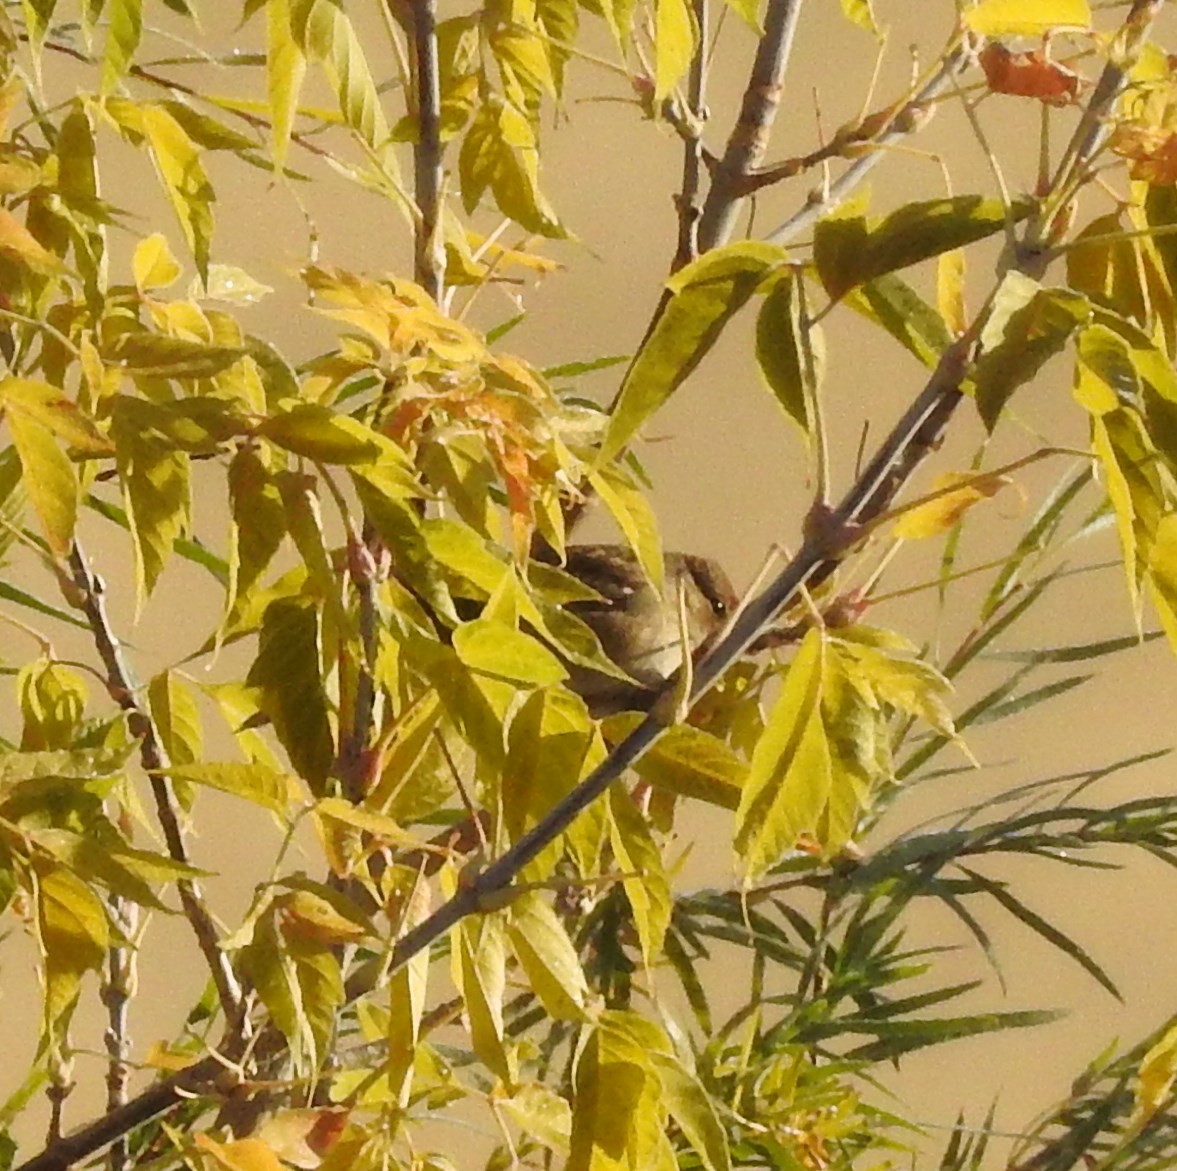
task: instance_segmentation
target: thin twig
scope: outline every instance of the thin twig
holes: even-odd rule
[[[871,141],[870,148],[825,190],[820,198],[809,202],[763,238],[774,243],[782,243],[799,235],[846,200],[886,154],[886,148],[897,143],[925,125],[929,117],[935,110],[936,99],[951,87],[956,77],[972,64],[973,55],[971,45],[959,45],[946,56],[930,79],[888,123],[885,131]]]
[[[378,571],[377,562],[370,546],[349,526],[347,543],[349,571],[357,596],[357,600],[361,661],[358,668],[350,727],[341,737],[338,767],[342,792],[347,800],[358,804],[369,789],[372,779],[373,755],[371,748],[375,720],[377,695],[375,673],[379,633],[379,609],[376,594]]]
[[[977,356],[977,342],[989,311],[987,306],[967,331],[946,349],[927,384],[885,439],[873,459],[820,528],[812,526],[797,554],[774,581],[742,610],[730,628],[694,667],[690,700],[696,700],[802,593],[823,583],[838,567],[857,528],[885,512],[921,461],[937,446],[962,396],[961,385]],[[511,885],[520,869],[568,828],[577,816],[644,754],[666,729],[677,697],[677,679],[669,679],[653,709],[608,758],[504,854],[461,885],[455,897],[399,940],[390,957],[389,971],[404,965],[468,914],[475,913]],[[63,1171],[190,1096],[210,1093],[226,1069],[222,1058],[210,1056],[149,1088],[130,1102],[71,1135],[63,1137],[20,1166],[16,1171]],[[1102,78],[1096,90],[1105,104],[1091,113],[1095,121],[1105,121],[1123,85],[1124,71],[1120,63],[1110,62],[1104,69],[1119,79],[1114,85]],[[1127,22],[1143,38],[1157,7],[1156,0],[1135,0]],[[1022,264],[1036,267],[1047,253],[1024,249]],[[98,597],[83,564],[79,585],[87,597]],[[1073,150],[1076,158],[1086,157],[1099,145],[1095,138]],[[1087,118],[1076,133],[1087,136]],[[94,629],[107,630],[103,617]],[[792,220],[777,231],[793,230]],[[964,67],[958,59],[951,68]],[[1040,232],[1041,222],[1030,227]]]
[[[107,1054],[107,1112],[112,1111],[126,1105],[130,1071],[129,1062],[131,1045],[128,1029],[128,1013],[135,982],[135,952],[133,940],[137,924],[138,910],[137,905],[112,892],[108,900],[109,911],[113,924],[126,941],[110,948],[108,955],[107,972],[101,995],[107,1011],[107,1027],[103,1038]],[[108,1151],[107,1164],[111,1171],[123,1171],[130,1164],[126,1136],[120,1136]]]
[[[417,133],[414,149],[415,199],[420,218],[416,226],[415,253],[415,280],[440,304],[444,290],[445,255],[440,232],[442,175],[442,151],[440,117],[441,106],[437,33],[437,0],[413,0],[410,6]]]
[[[190,865],[180,821],[180,808],[170,779],[164,774],[170,763],[151,715],[140,705],[131,672],[107,616],[102,582],[90,569],[80,547],[76,542],[68,558],[72,579],[78,594],[78,605],[86,617],[106,673],[106,685],[113,699],[127,713],[129,729],[140,739],[140,759],[150,779],[158,816],[170,857],[181,864]],[[220,948],[217,929],[207,908],[199,884],[192,878],[179,878],[176,884],[183,908],[214,981],[223,1011],[232,1028],[243,1027],[243,994],[225,951]]]
[[[698,232],[698,248],[702,253],[728,241],[743,201],[738,192],[739,185],[747,175],[762,163],[780,101],[784,79],[793,46],[802,0],[769,0],[765,14],[765,26],[745,91],[738,120],[730,135],[722,158],[716,165]]]
[[[208,103],[225,113],[260,131],[268,132],[272,130],[272,123],[267,119],[244,110],[224,106],[208,95],[195,88],[137,65],[132,65],[128,71],[128,75],[163,89]],[[98,65],[93,57],[72,46],[57,41],[47,40],[43,43],[43,48],[68,57],[88,65]],[[306,151],[322,158],[332,158],[330,151],[312,142],[303,134],[292,132],[290,138]],[[21,35],[20,40],[28,40],[27,35]]]
[[[679,221],[678,243],[671,271],[677,271],[695,259],[699,255],[698,231],[702,213],[700,198],[702,177],[704,173],[704,149],[702,141],[702,129],[706,119],[708,0],[693,0],[693,8],[699,32],[698,42],[688,78],[688,107],[682,124],[691,126],[694,132],[688,137],[684,135],[683,175],[681,189],[676,199]]]

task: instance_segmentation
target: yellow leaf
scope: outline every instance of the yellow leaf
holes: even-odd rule
[[[202,1133],[195,1135],[195,1144],[207,1155],[206,1166],[227,1171],[283,1171],[282,1165],[273,1149],[260,1139],[249,1138],[222,1144]]]
[[[962,334],[967,326],[967,316],[964,302],[965,256],[963,249],[953,249],[941,254],[937,259],[937,307],[950,333],[955,336]]]
[[[110,455],[113,451],[112,444],[89,417],[57,387],[38,380],[8,377],[0,380],[0,406],[22,413],[48,429],[74,449],[93,455]]]
[[[588,986],[575,948],[555,910],[536,893],[528,892],[510,906],[508,930],[513,949],[536,995],[553,1018],[578,1021],[585,1019],[585,1005],[588,998]]]
[[[651,970],[661,954],[671,914],[671,894],[660,851],[652,836],[649,825],[626,790],[615,785],[608,793],[608,807],[610,839],[617,862],[623,872],[623,886],[634,915],[644,961]]]
[[[750,880],[762,874],[795,845],[802,832],[814,833],[830,792],[832,773],[830,751],[820,713],[825,667],[825,643],[821,631],[810,630],[789,667],[781,691],[753,753],[749,775],[737,815],[735,845]]]
[[[50,430],[28,414],[10,407],[6,409],[8,427],[21,464],[24,483],[50,549],[60,557],[68,553],[73,537],[77,513],[77,480],[73,465],[59,446]]]
[[[108,925],[100,900],[75,874],[63,868],[55,868],[39,874],[36,888],[37,902],[37,932],[44,966],[46,1027],[55,1033],[64,1027],[75,1004],[83,974],[101,967],[110,941]]]
[[[991,497],[1010,482],[1008,478],[990,473],[943,473],[935,479],[933,492],[938,493],[923,503],[915,506],[903,514],[896,523],[893,530],[894,536],[901,539],[920,539],[939,535],[956,524],[967,510],[980,501]]]
[[[664,572],[661,543],[656,518],[645,495],[637,489],[626,473],[614,464],[590,474],[589,480],[601,500],[609,510],[637,558],[645,575],[660,592],[663,588]]]
[[[59,257],[45,248],[19,220],[7,209],[0,208],[0,254],[43,275],[58,275],[66,271],[66,267]]]
[[[658,0],[656,14],[655,101],[660,102],[668,96],[687,72],[695,49],[697,33],[693,14],[686,0]]]
[[[275,171],[281,172],[286,160],[300,92],[306,69],[306,59],[293,37],[288,0],[270,0],[266,5],[267,27],[266,32],[267,50],[267,92],[271,124],[271,150]]]
[[[169,244],[162,233],[154,233],[137,243],[132,262],[132,269],[136,286],[141,293],[147,289],[167,287],[181,275],[181,268],[171,251]]]
[[[358,942],[368,937],[370,933],[366,925],[354,918],[349,918],[322,896],[308,890],[294,890],[275,899],[283,934],[288,937],[294,937],[324,946]]]
[[[173,1049],[165,1043],[152,1042],[144,1059],[144,1064],[150,1068],[169,1073],[174,1073],[186,1068],[199,1060],[199,1054],[182,1052]]]
[[[990,37],[1015,36],[1037,36],[1060,27],[1090,28],[1092,15],[1087,0],[983,0],[978,5],[965,14],[965,23],[973,32]]]
[[[1142,1060],[1138,1075],[1135,1107],[1130,1126],[1130,1133],[1137,1133],[1154,1115],[1167,1100],[1177,1071],[1177,1023],[1169,1027],[1161,1038],[1151,1047]]]
[[[480,618],[462,625],[454,634],[453,644],[460,660],[472,670],[511,681],[522,686],[545,686],[556,683],[568,677],[568,671],[554,654],[535,638],[502,622],[487,618]]]
[[[503,1001],[506,989],[506,958],[502,917],[487,915],[476,921],[468,919],[455,928],[452,938],[452,968],[454,981],[461,992],[472,1045],[479,1058],[498,1076],[508,1081],[513,1080],[510,1060],[504,1042]]]

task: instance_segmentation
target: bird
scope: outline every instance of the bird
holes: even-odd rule
[[[646,576],[634,553],[627,546],[608,544],[579,544],[567,546],[564,570],[600,594],[600,599],[572,602],[565,607],[594,631],[606,656],[630,677],[630,682],[580,666],[570,665],[569,687],[585,700],[592,714],[599,717],[622,710],[648,710],[662,685],[682,666],[684,630],[692,655],[706,648],[738,605],[738,596],[722,566],[710,558],[676,551],[664,554],[664,582],[660,592]]]

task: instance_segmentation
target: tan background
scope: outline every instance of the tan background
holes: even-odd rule
[[[1177,1009],[1172,971],[1175,877],[1159,863],[1131,855],[1119,875],[996,860],[985,867],[1090,950],[1124,991],[1121,1006],[1057,953],[997,912],[982,916],[1007,964],[1005,997],[955,918],[931,905],[916,915],[911,942],[960,945],[938,973],[941,981],[987,977],[959,1009],[1067,1007],[1072,1017],[1044,1030],[953,1045],[914,1056],[889,1081],[901,1100],[897,1108],[934,1127],[949,1127],[963,1105],[975,1123],[998,1095],[997,1128],[1015,1130],[1066,1089],[1072,1077],[1115,1036],[1129,1042]],[[677,183],[681,147],[669,131],[643,122],[633,105],[582,100],[603,90],[624,99],[619,81],[583,63],[572,66],[567,124],[549,133],[542,176],[547,193],[579,241],[552,248],[569,268],[524,293],[529,319],[502,344],[538,365],[633,351],[650,313],[675,243],[671,194]],[[740,321],[652,429],[646,457],[666,545],[717,556],[740,584],[749,581],[774,543],[795,544],[807,489],[803,447],[759,382],[749,355],[750,321]],[[1034,778],[1110,761],[1171,742],[1177,667],[1165,647],[1157,643],[1114,661],[1095,681],[1023,719],[968,738],[984,767],[975,774],[932,783],[882,823],[876,841]],[[242,319],[297,360],[328,344],[330,328],[304,309],[293,274],[307,256],[307,222],[294,198],[262,175],[214,158],[209,167],[220,198],[214,259],[240,264],[278,292]],[[847,27],[834,3],[813,1],[806,8],[771,159],[813,147],[816,94],[826,135],[861,110],[875,58],[870,38]],[[869,420],[871,447],[922,383],[922,371],[895,346],[842,309],[828,320],[828,396],[838,486],[848,484],[860,429]],[[112,582],[118,621],[135,643],[138,671],[145,677],[192,648],[208,627],[215,599],[203,596],[201,574],[181,565],[170,571],[133,631],[123,542],[92,526],[91,550]],[[319,235],[323,263],[407,273],[410,244],[402,219],[328,172],[313,191],[300,192]],[[210,885],[217,906],[231,923],[265,873],[275,834],[264,816],[207,800],[193,849],[197,862],[221,873]],[[1018,648],[1126,633],[1132,623],[1120,573],[1111,570],[1070,580],[1005,642]],[[175,1029],[203,978],[183,922],[155,922],[146,940],[133,1033],[141,1047]],[[897,96],[909,75],[908,43],[929,64],[950,28],[950,3],[881,1],[878,14],[892,32],[878,89],[881,100]],[[1012,192],[1027,190],[1036,172],[1037,115],[1027,104],[999,98],[984,107],[985,121]],[[1009,493],[990,507],[961,561],[968,565],[1009,549],[1060,463],[1019,475],[1028,503]],[[920,139],[921,148],[940,152],[957,191],[995,190],[986,160],[956,107],[949,106]],[[14,939],[3,973],[9,1057],[0,1079],[1,1099],[31,1054],[32,966]],[[107,167],[106,198],[143,216],[134,229],[163,228],[179,246],[170,216],[154,196],[147,157],[116,146],[117,167]],[[1056,371],[1022,393],[1016,406],[1024,426],[1082,444],[1084,425],[1067,392],[1065,374]],[[929,157],[897,152],[870,180],[873,209],[944,193],[942,169]],[[730,125],[753,38],[730,19],[711,88],[709,144],[717,148]],[[714,813],[698,812],[689,820],[700,839],[693,882],[730,876],[729,824]],[[919,640],[928,636],[935,594],[922,593],[869,615]],[[1172,763],[1164,760],[1099,787],[1102,801],[1173,789]],[[174,70],[210,93],[249,90],[245,70]],[[75,1124],[98,1106],[99,1061],[79,1056]],[[802,199],[813,177],[761,201],[756,225],[768,230]],[[944,463],[964,468],[982,434],[974,421],[958,420]],[[221,503],[209,478],[209,499],[197,499],[198,529],[216,545],[223,540]],[[928,579],[937,551],[901,558],[887,588]],[[486,328],[516,312],[506,299],[492,292],[481,299],[471,319]],[[204,13],[224,47],[256,47],[260,22],[238,34]],[[365,43],[378,75],[388,73],[384,36],[375,22]],[[971,272],[974,303],[991,280],[983,254]],[[1115,552],[1109,538],[1078,555],[1096,561]],[[1011,425],[1009,451],[1025,451],[1034,441]],[[47,83],[67,91],[76,83],[63,66]],[[604,396],[616,385],[611,371],[590,384]],[[583,536],[608,536],[608,524],[594,518]],[[114,279],[129,277],[124,238]],[[295,151],[291,162],[321,176],[311,159]],[[99,1033],[90,1028],[78,1039],[97,1048]],[[1109,209],[1091,203],[1080,219]],[[929,1151],[947,1140],[933,1130]],[[956,706],[980,693],[978,681]],[[611,54],[602,36],[591,48]],[[463,9],[442,3],[442,17]]]

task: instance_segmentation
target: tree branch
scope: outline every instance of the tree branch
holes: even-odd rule
[[[412,0],[410,7],[413,50],[413,75],[417,112],[417,138],[414,146],[415,200],[420,216],[415,238],[415,280],[440,304],[444,290],[445,256],[440,233],[442,174],[442,148],[440,128],[440,88],[437,31],[437,0]]]
[[[696,701],[786,608],[831,575],[847,552],[857,528],[884,513],[922,460],[937,446],[962,396],[961,383],[978,356],[977,342],[990,311],[987,305],[964,335],[947,348],[928,382],[882,443],[871,462],[835,508],[817,524],[808,525],[800,551],[771,584],[741,612],[733,626],[695,666],[689,700]],[[522,839],[459,889],[458,894],[398,942],[391,957],[390,970],[403,965],[468,914],[475,913],[508,887],[523,866],[556,838],[661,736],[674,717],[676,680],[671,679],[650,713],[613,753]],[[212,1093],[226,1069],[222,1060],[211,1055],[151,1087],[126,1104],[71,1135],[58,1139],[16,1171],[63,1171],[190,1096]],[[1125,83],[1132,53],[1121,54],[1107,64],[1094,93],[1099,97],[1080,124],[1068,153],[1084,167],[1104,141],[1092,128],[1104,126]],[[75,549],[70,561],[104,658],[117,700],[130,711],[138,712],[102,611],[99,589]],[[1051,222],[1042,213],[1028,226],[1021,254],[1013,262],[1027,271],[1042,266],[1051,253],[1042,245]],[[1135,0],[1124,27],[1132,33],[1132,46],[1141,45],[1160,6],[1159,0]],[[774,236],[803,230],[794,216]]]
[[[699,255],[698,233],[702,212],[700,189],[704,171],[702,129],[706,119],[708,0],[694,0],[693,7],[699,31],[699,43],[692,62],[688,82],[688,105],[684,122],[694,128],[694,133],[684,139],[683,175],[681,189],[676,201],[679,220],[679,236],[671,271],[677,271]]]
[[[138,701],[132,672],[125,661],[119,641],[114,634],[106,612],[102,582],[88,567],[82,548],[75,542],[69,558],[72,580],[80,598],[78,604],[87,619],[106,673],[106,686],[112,698],[127,713],[129,729],[140,739],[140,760],[150,779],[158,816],[170,857],[179,863],[190,864],[180,822],[179,806],[171,782],[163,773],[170,765],[154,721]],[[181,878],[176,881],[183,909],[214,980],[223,1012],[233,1028],[241,1027],[243,1015],[243,994],[226,954],[220,947],[217,929],[205,904],[199,884],[191,878]]]
[[[856,189],[886,154],[885,148],[897,143],[924,125],[935,108],[935,100],[949,89],[956,77],[971,65],[973,57],[972,45],[962,44],[947,55],[928,82],[889,120],[884,131],[870,140],[865,153],[834,181],[820,199],[812,200],[764,237],[769,242],[782,243],[801,234],[839,205]]]
[[[760,40],[738,119],[731,133],[723,156],[716,165],[698,232],[698,249],[703,253],[726,242],[730,237],[742,203],[740,184],[762,162],[780,101],[785,74],[791,53],[802,0],[769,0],[765,15],[765,31]]]

